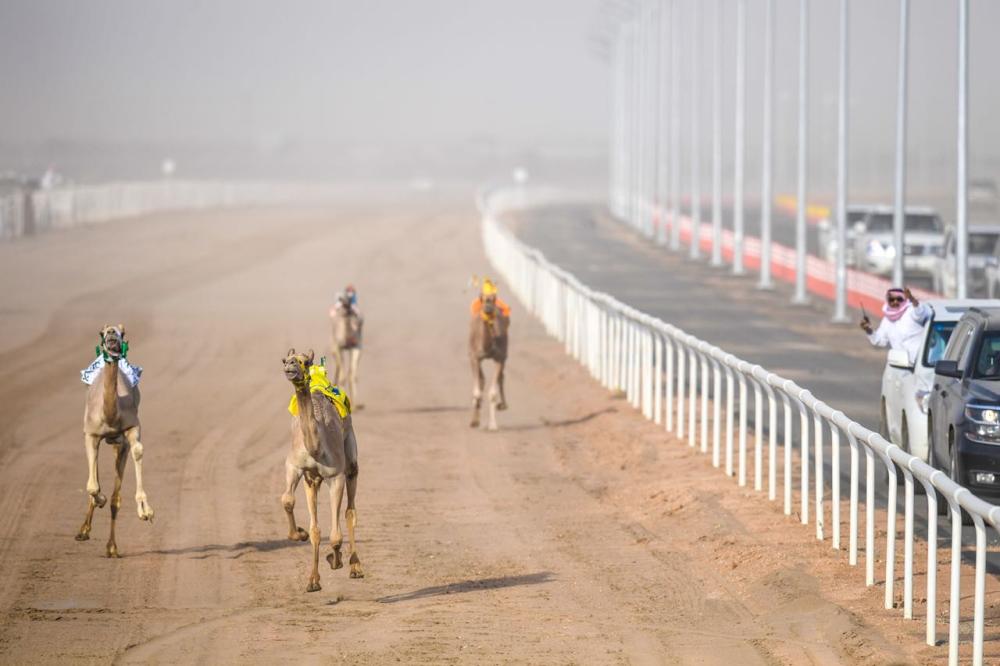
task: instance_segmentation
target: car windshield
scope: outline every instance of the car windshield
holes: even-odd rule
[[[933,322],[929,331],[927,342],[925,346],[923,364],[928,367],[934,367],[943,354],[951,335],[957,324],[956,320],[946,322]]]
[[[936,215],[926,214],[916,214],[910,213],[905,216],[905,230],[911,232],[940,232],[942,228],[941,222]],[[889,213],[878,213],[870,216],[867,223],[867,231],[875,233],[890,233],[893,228],[893,215]]]
[[[995,233],[975,233],[969,235],[968,244],[968,253],[971,255],[987,255],[992,254],[995,245],[1000,237],[1000,232]]]
[[[863,210],[855,210],[857,211],[847,210],[847,221],[848,225],[852,225],[865,219],[867,212]]]
[[[974,378],[981,379],[1000,380],[1000,331],[996,331],[986,333],[983,338],[978,355],[976,360]]]

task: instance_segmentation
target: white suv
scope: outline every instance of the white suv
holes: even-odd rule
[[[935,300],[927,303],[931,308],[932,314],[925,326],[925,335],[914,364],[910,364],[907,354],[904,350],[889,350],[882,380],[880,423],[880,432],[884,437],[913,455],[928,462],[927,419],[928,398],[934,379],[934,366],[942,354],[953,330],[964,312],[970,307],[1000,307],[1000,300],[965,299],[961,300]]]

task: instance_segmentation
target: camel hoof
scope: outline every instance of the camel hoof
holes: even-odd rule
[[[495,424],[490,424],[487,429],[490,431],[494,432],[498,430],[498,426]]]
[[[310,581],[307,586],[307,592],[316,592],[321,590],[321,587],[318,581]]]
[[[96,508],[103,508],[108,500],[104,495],[98,494],[93,496],[95,501]]]
[[[155,513],[147,501],[142,500],[137,503],[137,514],[141,521],[152,521]]]
[[[80,542],[89,540],[90,538],[89,533],[81,531],[82,532],[78,533],[75,537],[75,540]]]
[[[469,427],[472,428],[477,428],[481,425],[479,419],[474,419],[470,422]]]
[[[307,532],[301,527],[297,527],[295,533],[289,534],[289,539],[293,541],[303,542],[308,540],[309,536]]]
[[[508,406],[506,402],[500,402],[499,404],[498,402],[496,409],[500,411],[504,411],[508,409]]]
[[[326,560],[330,565],[331,569],[335,570],[343,567],[342,558],[340,550],[338,548],[326,556]]]
[[[107,547],[106,557],[111,558],[121,558],[121,555],[118,550],[116,545],[110,543]]]
[[[352,565],[350,574],[350,578],[355,579],[359,579],[364,578],[364,574],[359,565]]]

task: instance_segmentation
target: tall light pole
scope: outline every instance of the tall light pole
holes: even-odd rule
[[[691,175],[692,179],[691,192],[691,242],[688,255],[692,259],[698,259],[700,255],[701,195],[700,180],[700,128],[699,117],[700,111],[699,96],[700,88],[699,83],[700,45],[700,20],[701,16],[700,5],[701,0],[695,0],[692,8],[691,25],[690,66],[691,78],[691,129],[690,133],[691,155]]]
[[[763,83],[763,122],[762,153],[761,208],[761,244],[759,288],[768,289],[773,287],[771,272],[772,200],[773,150],[773,81],[774,59],[774,0],[766,0],[765,11],[765,32],[764,39],[765,45]]]
[[[836,202],[836,238],[837,248],[835,274],[835,304],[833,322],[847,322],[846,286],[847,198],[847,159],[848,143],[847,128],[848,92],[849,0],[840,0],[839,62],[838,93]]]
[[[808,132],[808,0],[800,0],[799,33],[799,74],[797,194],[796,237],[796,275],[793,302],[801,305],[808,301],[806,290],[807,282],[806,239],[807,229],[806,211],[807,205]]]
[[[680,211],[680,105],[679,83],[680,37],[679,22],[680,14],[677,0],[671,0],[671,110],[670,114],[671,122],[671,204],[671,227],[670,250],[679,251],[680,243],[679,225]]]
[[[967,224],[968,110],[968,17],[969,8],[968,0],[959,0],[958,83],[958,122],[957,179],[956,256],[957,298],[963,299],[967,297],[967,262],[968,240]]]
[[[712,119],[713,129],[712,150],[713,154],[712,163],[712,241],[711,266],[722,266],[722,179],[721,106],[722,88],[721,84],[722,34],[723,23],[722,0],[715,0],[715,23],[713,31],[713,71],[712,75],[713,99]]]
[[[899,48],[898,59],[897,106],[895,158],[895,182],[893,228],[893,247],[895,251],[892,276],[894,285],[902,287],[904,280],[904,236],[906,187],[907,82],[908,60],[908,28],[909,0],[900,0]]]
[[[667,24],[666,13],[662,2],[658,0],[656,4],[656,59],[657,63],[656,72],[656,99],[657,133],[656,142],[657,178],[656,182],[658,219],[656,242],[661,245],[666,242],[665,231],[665,225],[667,194],[667,145],[668,127],[666,113],[666,103],[667,97],[665,89],[664,76],[666,68],[664,61],[666,50],[663,45],[669,43],[664,34],[664,28]]]
[[[744,273],[744,259],[743,255],[744,237],[744,189],[746,81],[746,0],[738,0],[737,7],[736,68],[735,141],[734,157],[735,163],[734,192],[734,252],[732,273],[740,275]]]

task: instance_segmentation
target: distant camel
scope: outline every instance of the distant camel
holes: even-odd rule
[[[498,304],[495,288],[489,280],[485,280],[482,294],[474,301],[470,320],[469,355],[474,380],[473,393],[473,409],[470,427],[478,427],[480,423],[480,415],[484,385],[484,377],[481,365],[483,360],[490,359],[495,362],[496,368],[489,392],[488,430],[497,430],[496,411],[507,409],[504,388],[504,372],[508,348],[509,310],[502,302]]]
[[[363,320],[357,309],[345,297],[338,297],[337,302],[331,310],[332,340],[332,354],[334,361],[335,373],[334,382],[345,389],[355,409],[363,408],[358,395],[358,370],[362,347]]]
[[[342,401],[343,415],[333,401],[334,389],[327,381],[323,367],[313,367],[314,353],[298,354],[291,348],[283,361],[285,375],[296,390],[289,409],[293,412],[291,450],[286,459],[286,489],[281,499],[288,521],[290,540],[302,541],[309,537],[313,547],[313,565],[307,587],[308,592],[321,590],[318,567],[320,532],[317,519],[317,494],[324,479],[332,479],[330,497],[333,510],[331,544],[333,551],[326,558],[332,569],[342,568],[341,549],[343,538],[340,527],[339,513],[345,485],[347,490],[347,508],[345,513],[350,545],[350,578],[362,578],[363,574],[355,543],[356,512],[355,505],[358,471],[357,445],[347,400]],[[294,517],[295,491],[299,480],[305,476],[307,504],[310,515],[310,529],[308,533],[297,525]],[[335,395],[342,400],[342,394]]]
[[[123,372],[119,362],[123,360],[127,352],[124,326],[104,326],[100,332],[99,359],[84,374],[95,370],[97,374],[89,377],[84,416],[85,443],[89,472],[87,486],[89,505],[84,522],[75,539],[79,541],[88,541],[95,507],[103,507],[107,501],[100,491],[97,463],[99,445],[102,440],[116,448],[116,477],[111,499],[111,528],[106,550],[107,557],[120,557],[115,538],[116,517],[121,504],[120,492],[125,465],[130,451],[135,465],[137,513],[140,519],[152,521],[154,513],[148,502],[143,486],[142,471],[143,446],[140,440],[140,425],[138,417],[140,394],[136,378],[132,379]]]

